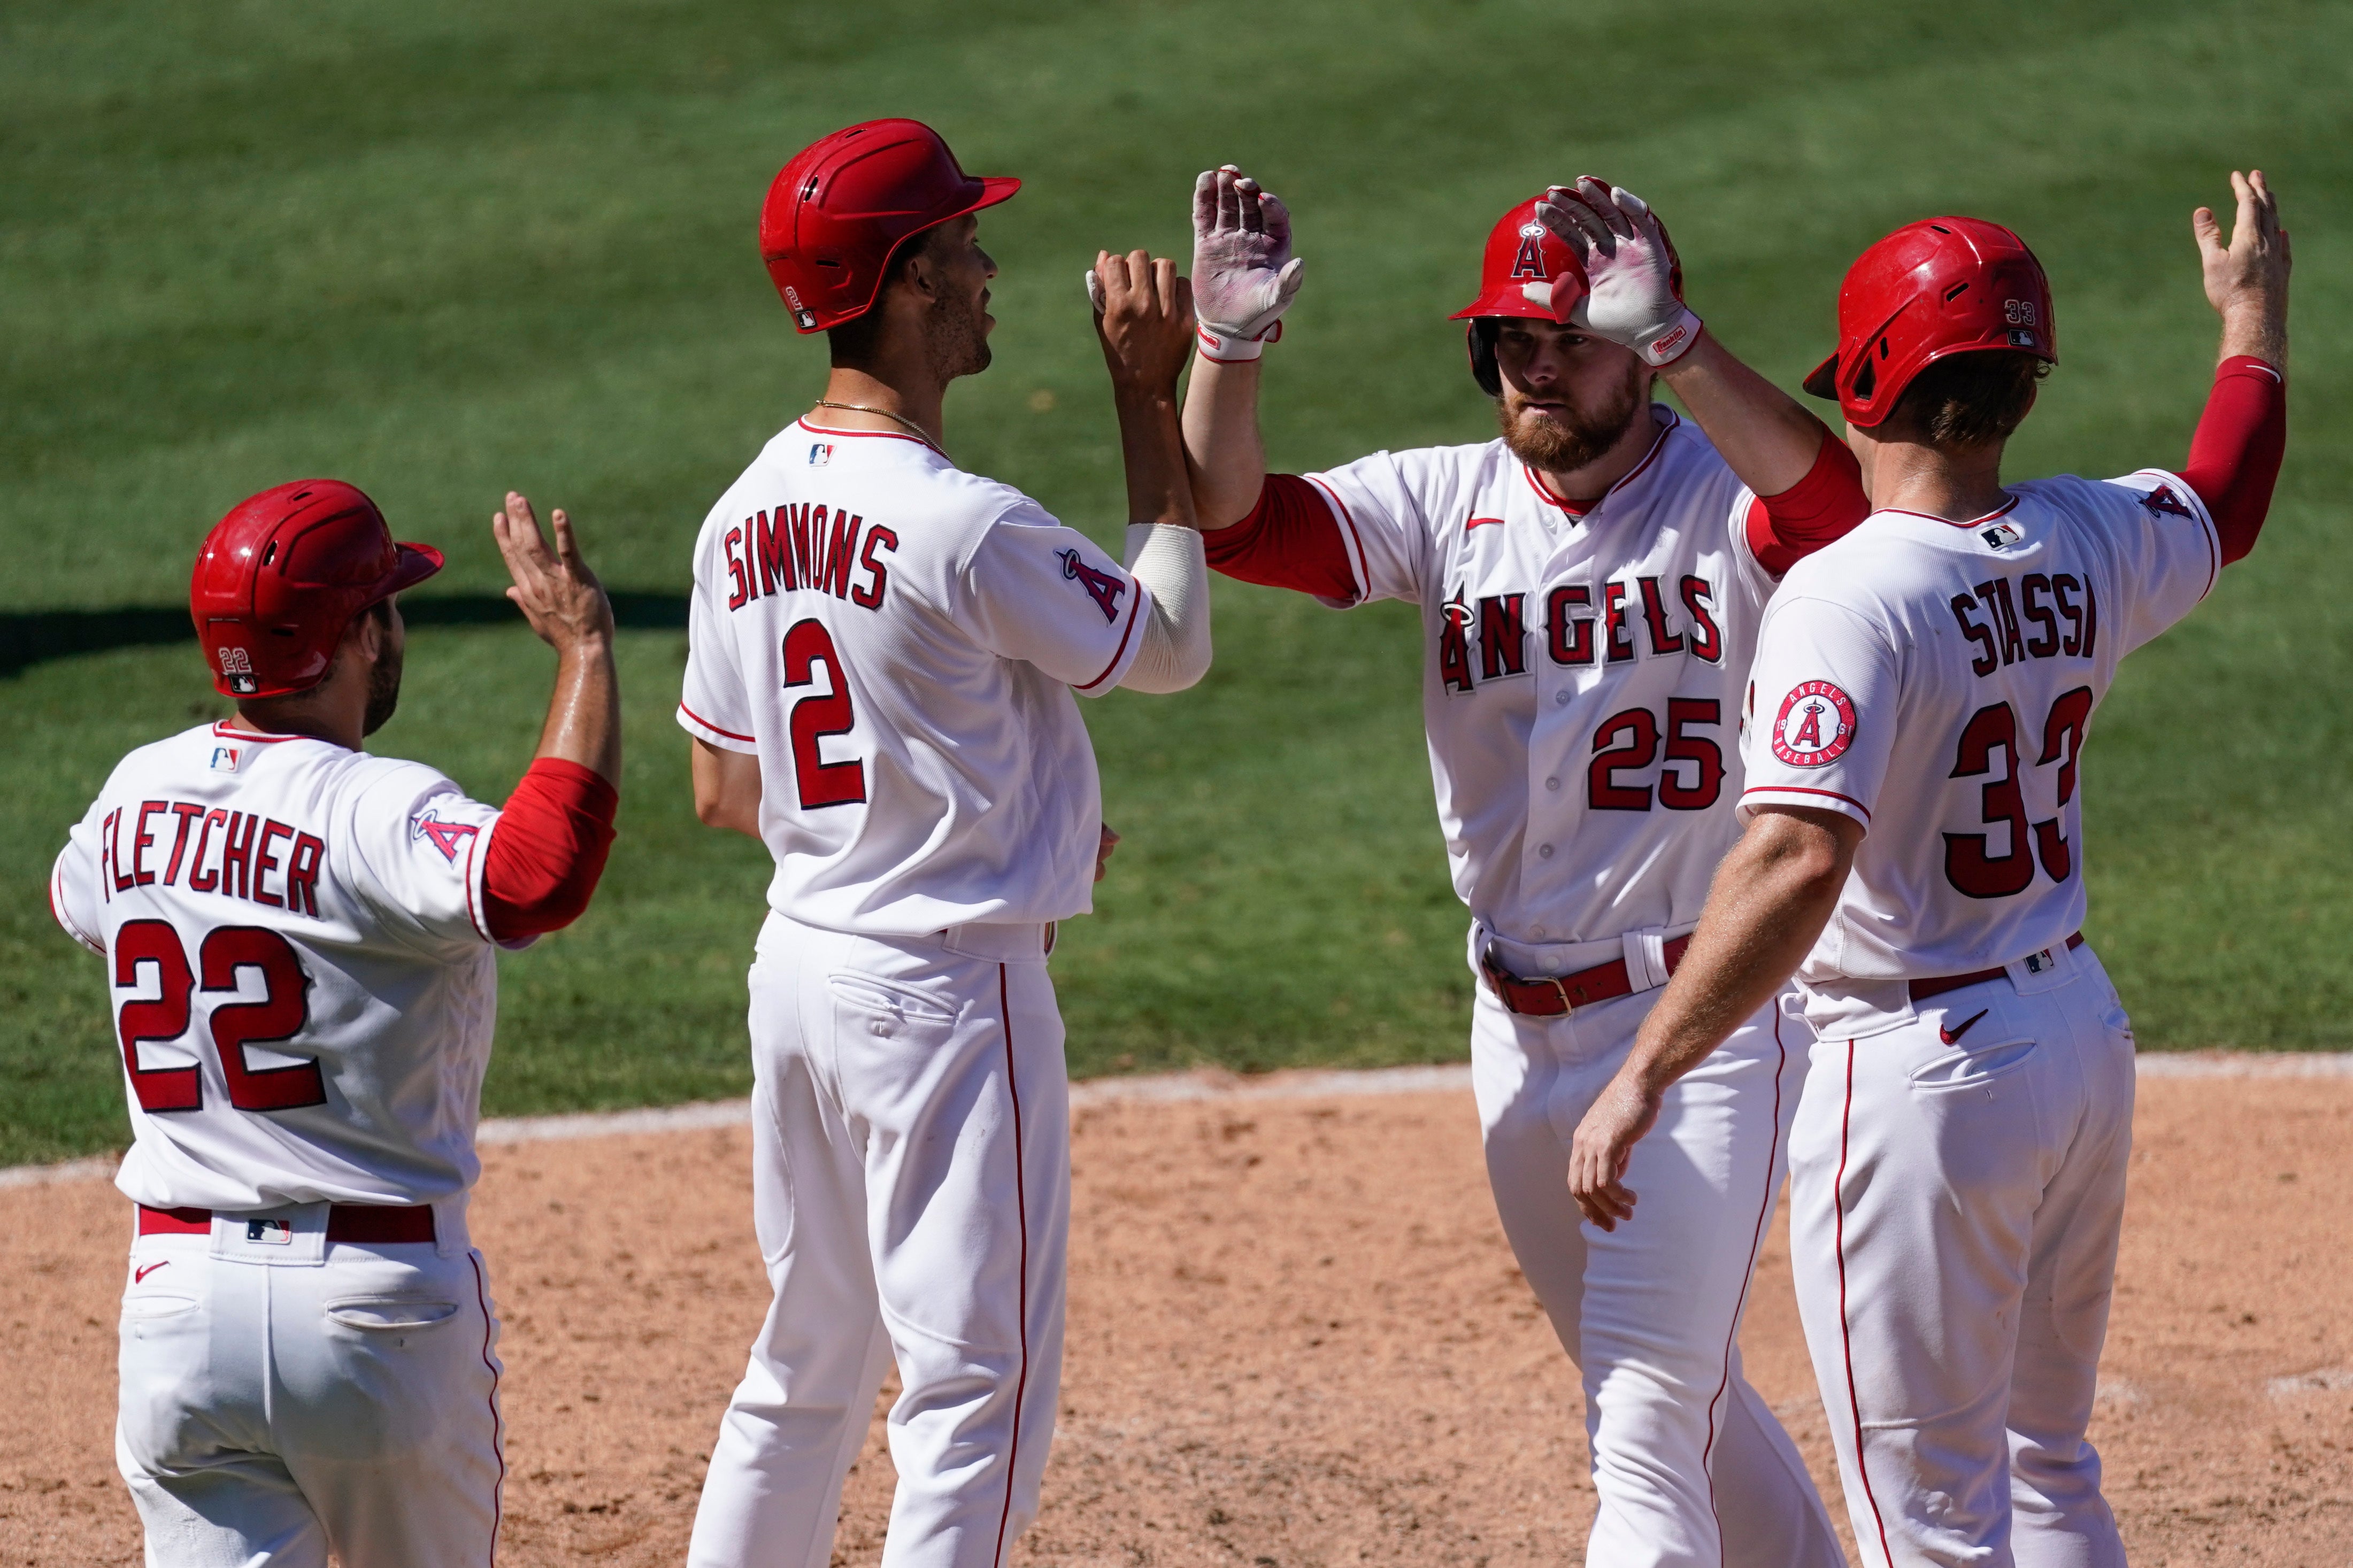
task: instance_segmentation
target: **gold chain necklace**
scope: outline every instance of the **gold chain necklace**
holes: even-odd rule
[[[891,411],[872,406],[818,399],[815,403],[815,406],[847,411],[862,412],[892,419],[913,434],[915,437],[944,457],[944,449],[916,424]]]

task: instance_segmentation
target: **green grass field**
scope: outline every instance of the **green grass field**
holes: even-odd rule
[[[1959,209],[2018,226],[2054,276],[2064,362],[2013,451],[2012,472],[2108,472],[2180,460],[2214,350],[2186,221],[2237,163],[2270,170],[2297,243],[2294,431],[2272,530],[2193,620],[2126,667],[2085,764],[2092,927],[2150,1047],[2353,1047],[2348,701],[2353,626],[2339,590],[2353,311],[2353,9],[2314,4],[1994,4],[1963,7],[1755,0],[1639,7],[1515,0],[892,6],[659,3],[144,4],[0,7],[1,635],[42,654],[39,613],[182,605],[195,542],[244,493],[300,474],[351,478],[453,563],[429,593],[488,595],[503,584],[485,520],[508,485],[569,507],[614,587],[677,595],[704,509],[821,382],[822,345],[795,338],[757,261],[754,221],[768,178],[797,145],[848,121],[905,112],[940,125],[972,168],[1029,182],[983,228],[998,262],[997,367],[950,399],[949,448],[1108,540],[1123,519],[1109,401],[1077,280],[1098,245],[1184,252],[1190,177],[1214,161],[1243,161],[1293,203],[1310,281],[1268,372],[1271,456],[1292,468],[1491,431],[1451,322],[1494,215],[1550,180],[1596,171],[1643,192],[1672,223],[1695,303],[1726,342],[1789,384],[1827,348],[1837,277],[1857,249],[1902,220]],[[1077,1073],[1459,1057],[1469,991],[1415,715],[1417,634],[1398,605],[1335,616],[1293,596],[1219,584],[1217,669],[1192,693],[1088,705],[1121,851],[1095,918],[1072,923],[1056,962]],[[765,871],[754,847],[692,821],[673,702],[683,634],[648,628],[624,637],[630,763],[621,837],[599,902],[578,926],[509,961],[489,1109],[518,1112],[723,1096],[745,1086],[740,986]],[[50,925],[41,884],[60,836],[125,749],[218,710],[189,643],[47,657],[0,680],[12,745],[0,759],[0,1164],[119,1143],[124,1128],[100,970]],[[378,739],[496,796],[526,763],[552,661],[519,626],[417,627],[402,715]]]

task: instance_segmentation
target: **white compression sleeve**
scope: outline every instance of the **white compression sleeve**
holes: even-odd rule
[[[1166,524],[1130,524],[1126,536],[1127,566],[1152,594],[1151,616],[1143,629],[1144,641],[1120,685],[1144,693],[1165,694],[1185,689],[1199,680],[1211,663],[1210,596],[1202,535],[1195,529]]]

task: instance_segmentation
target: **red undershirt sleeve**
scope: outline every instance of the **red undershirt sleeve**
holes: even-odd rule
[[[1753,500],[1746,520],[1746,537],[1753,554],[1768,574],[1778,579],[1803,558],[1836,541],[1862,522],[1871,509],[1861,484],[1859,463],[1844,442],[1826,427],[1812,467],[1796,485],[1778,494]]]
[[[2284,381],[2279,370],[2253,356],[2232,356],[2221,364],[2180,477],[2201,498],[2215,523],[2221,562],[2228,565],[2251,552],[2266,516],[2284,455],[2286,425]]]
[[[1338,524],[1314,484],[1294,475],[1269,474],[1251,512],[1228,528],[1203,531],[1208,565],[1234,579],[1303,592],[1331,600],[1353,601],[1358,593]]]
[[[507,801],[491,841],[483,876],[486,924],[496,942],[516,942],[568,925],[585,910],[607,861],[618,799],[617,788],[592,769],[560,758],[537,758]]]

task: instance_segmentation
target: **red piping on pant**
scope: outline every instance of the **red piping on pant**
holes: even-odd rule
[[[481,1355],[484,1364],[491,1378],[489,1404],[491,1420],[494,1456],[498,1460],[499,1477],[493,1494],[493,1520],[489,1562],[495,1566],[498,1531],[502,1520],[502,1491],[506,1470],[502,1448],[502,1422],[497,1401],[499,1371],[491,1357],[491,1318],[479,1254],[469,1253],[476,1281],[478,1302],[484,1317],[484,1332]]]
[[[1027,1283],[1026,1161],[1023,1152],[1020,1110],[1011,1034],[1006,964],[1000,963],[1000,1011],[1003,1023],[1008,1094],[1011,1100],[1017,1176],[1016,1192],[1019,1233],[1018,1338],[1021,1360],[1017,1383],[1011,1436],[1008,1447],[1007,1489],[992,1564],[1003,1563],[1010,1507],[1016,1484],[1021,1413],[1026,1395],[1028,1363],[1027,1331]]]
[[[1833,1190],[1840,1289],[1841,1327],[1854,1432],[1856,1468],[1878,1531],[1883,1563],[1893,1565],[1894,1560],[1887,1541],[1884,1521],[1870,1481],[1863,1447],[1864,1433],[1859,1407],[1847,1306],[1848,1295],[1843,1233],[1844,1222],[1843,1182],[1846,1172],[1854,1081],[1854,1040],[1849,1040],[1841,1121],[1841,1159]]]
[[[1775,1011],[1774,1036],[1777,1047],[1773,1119],[1759,1211],[1752,1235],[1752,1244],[1725,1347],[1723,1377],[1708,1408],[1709,1431],[1703,1453],[1703,1471],[1706,1475],[1712,1513],[1716,1517],[1719,1542],[1719,1562],[1723,1562],[1723,1524],[1717,1506],[1711,1458],[1716,1430],[1716,1410],[1728,1390],[1731,1358],[1762,1237],[1774,1195],[1772,1174],[1778,1153],[1778,1123],[1782,1095],[1782,1075],[1786,1071],[1788,1052],[1781,1037],[1782,1019],[1777,1004]]]

